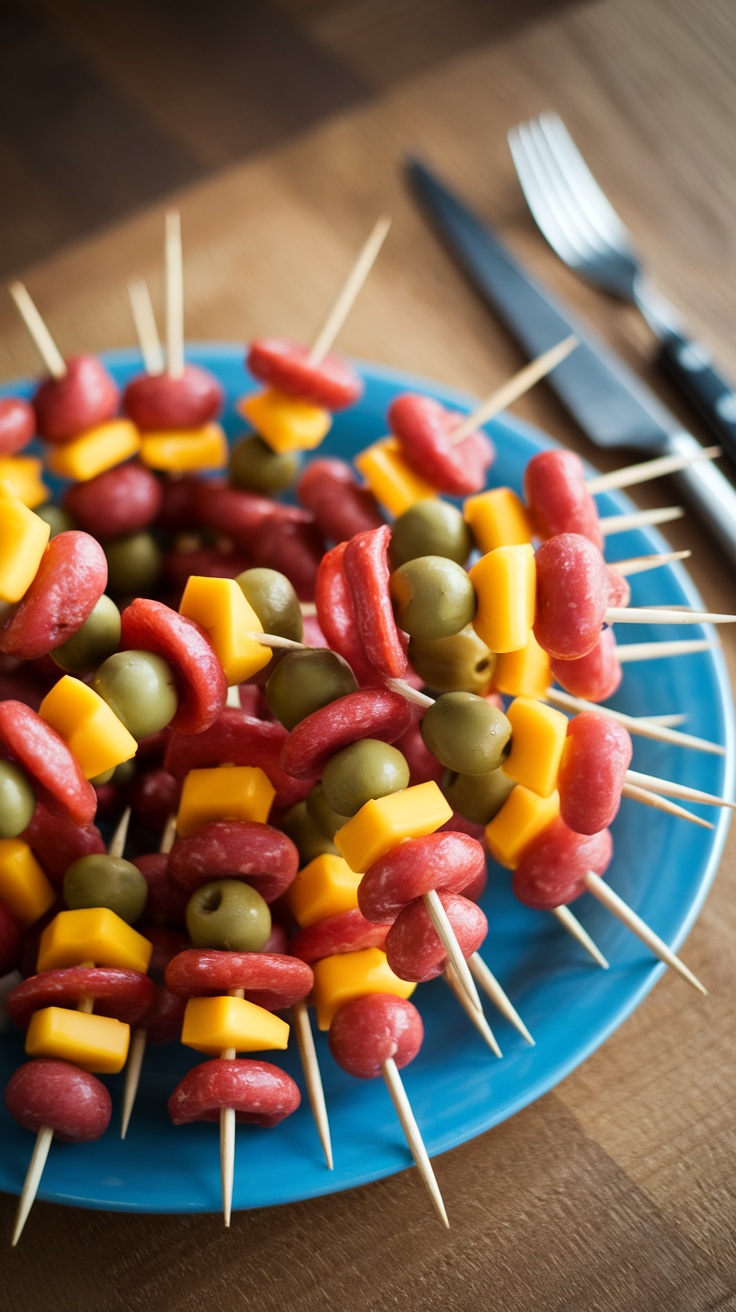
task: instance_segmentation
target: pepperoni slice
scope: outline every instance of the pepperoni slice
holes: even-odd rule
[[[362,684],[372,684],[380,682],[381,676],[365,656],[357,629],[354,606],[344,567],[344,558],[347,542],[342,542],[324,554],[319,566],[315,583],[315,604],[320,627],[327,641],[326,645],[344,658],[351,667],[356,678]]]
[[[82,828],[89,826],[95,815],[97,800],[94,789],[85,777],[76,759],[60,735],[29,707],[18,701],[8,700],[0,703],[0,752],[13,758],[30,777],[37,795],[49,809],[66,816]]]
[[[252,544],[252,551],[256,565],[274,569],[284,574],[292,584],[300,600],[311,601],[314,597],[317,574],[324,551],[324,542],[309,513],[296,507],[272,505],[272,513],[263,523]]]
[[[75,966],[70,968],[49,970],[27,978],[10,991],[6,1000],[8,1013],[12,1020],[23,1029],[27,1028],[35,1011],[48,1006],[74,1007],[85,998],[94,997],[96,1012],[134,1026],[148,1011],[154,999],[154,984],[146,974],[134,970],[106,967]]]
[[[295,803],[304,799],[316,776],[306,776],[304,782],[296,780],[285,772],[280,763],[280,754],[288,738],[288,731],[276,721],[264,721],[242,709],[226,707],[210,728],[195,736],[172,733],[165,757],[165,768],[178,780],[182,780],[190,769],[218,766],[224,761],[236,766],[254,766],[263,769],[276,791],[274,805],[280,809],[287,809]]]
[[[176,841],[169,855],[168,872],[172,880],[190,893],[214,879],[235,878],[248,881],[269,903],[280,896],[289,886],[297,873],[299,858],[296,846],[287,835],[269,825],[248,821],[223,820],[203,825],[187,836]]]
[[[305,998],[311,991],[313,984],[313,973],[307,964],[290,955],[258,953],[240,953],[222,950],[189,948],[181,952],[171,960],[165,971],[165,982],[170,991],[181,997],[216,996],[236,988],[243,989],[248,1000],[269,1010],[284,1009]]]
[[[567,826],[578,833],[593,835],[608,827],[618,812],[627,771],[633,755],[631,736],[622,725],[594,712],[585,712],[570,719],[558,773],[561,817]]]
[[[551,673],[560,686],[572,695],[594,702],[604,702],[618,689],[624,673],[616,654],[616,641],[613,628],[603,629],[597,643],[588,654],[575,660],[559,660],[552,658],[550,663]]]
[[[582,535],[566,533],[549,539],[540,546],[535,555],[537,584],[534,632],[538,642],[551,656],[563,660],[571,660],[587,655],[598,643],[608,603],[609,585],[604,561],[598,549]]]
[[[424,1036],[423,1025],[418,1011],[410,1001],[387,994],[369,994],[348,1003],[338,1011],[331,1024],[328,1039],[331,1053],[340,1067],[357,1078],[372,1079],[381,1074],[383,1064],[391,1057],[399,1070],[410,1063],[418,1053]]]
[[[60,816],[39,802],[29,825],[21,836],[23,840],[28,843],[48,877],[55,887],[60,888],[66,869],[75,861],[84,856],[106,853],[106,847],[99,829],[94,825],[83,828],[68,816]]]
[[[51,539],[44,552],[37,572],[28,590],[0,628],[0,650],[19,659],[30,660],[42,657],[61,645],[81,628],[105,590],[108,574],[106,557],[99,543],[87,533],[73,530],[60,533]]]
[[[343,561],[345,576],[352,600],[358,637],[368,660],[384,677],[400,678],[405,673],[408,663],[407,652],[408,638],[400,633],[395,621],[390,591],[390,569],[387,552],[392,533],[386,524],[377,529],[358,534],[346,543]]]
[[[173,926],[184,928],[186,921],[186,909],[189,893],[174,882],[168,872],[168,856],[162,853],[147,853],[133,858],[133,863],[145,878],[148,888],[148,894],[146,902],[146,917],[151,919],[156,926]]]
[[[117,410],[119,395],[118,387],[98,357],[91,355],[79,355],[65,360],[66,372],[61,378],[49,377],[40,384],[33,399],[39,435],[50,442],[59,443],[75,438],[83,431],[111,419]]]
[[[609,829],[588,837],[575,833],[559,817],[528,846],[512,877],[512,892],[523,903],[536,909],[550,910],[570,902],[585,891],[585,874],[590,871],[602,876],[610,862],[614,850]]]
[[[495,449],[486,434],[476,431],[457,444],[453,444],[452,434],[466,416],[447,409],[434,399],[423,395],[407,393],[396,398],[389,407],[388,416],[390,428],[400,442],[402,453],[409,464],[424,478],[440,491],[451,495],[464,496],[479,492],[484,488],[487,472],[495,456]]]
[[[108,1127],[112,1110],[111,1097],[105,1085],[94,1075],[69,1062],[52,1059],[37,1059],[24,1064],[11,1075],[5,1094],[6,1106],[16,1121],[26,1129],[36,1132],[44,1126],[50,1127],[61,1142],[86,1142],[98,1139]]]
[[[289,950],[294,956],[310,964],[326,957],[357,951],[372,947],[383,949],[391,923],[375,924],[366,919],[360,910],[356,908],[328,917],[297,933],[290,941]]]
[[[281,766],[288,773],[300,778],[318,778],[329,758],[342,748],[362,738],[374,738],[392,744],[405,733],[415,717],[416,709],[402,695],[385,688],[361,689],[338,699],[306,717],[292,730],[281,752]]]
[[[213,725],[225,705],[227,690],[226,677],[207,634],[198,624],[157,601],[138,597],[122,613],[120,650],[145,650],[160,656],[171,664],[179,697],[179,706],[171,724],[171,729],[188,734],[200,733]]]
[[[402,979],[423,982],[441,975],[447,962],[446,952],[434,928],[423,900],[418,899],[404,908],[394,923],[387,937],[385,950],[390,968]],[[486,937],[488,926],[484,913],[476,904],[461,896],[441,891],[439,896],[457,938],[461,951],[466,958],[478,949]]]
[[[524,474],[524,493],[535,528],[539,536],[546,539],[561,534],[573,533],[584,536],[602,551],[603,539],[600,529],[597,506],[586,485],[584,464],[575,453],[565,450],[550,450],[537,453],[527,463]]]
[[[213,420],[219,415],[224,403],[224,391],[216,377],[207,370],[193,363],[186,363],[181,375],[173,377],[166,373],[141,375],[131,380],[126,387],[123,396],[123,410],[141,430],[159,430],[197,428]]]
[[[288,395],[334,412],[354,404],[364,392],[362,380],[348,364],[333,355],[327,355],[317,363],[309,363],[310,349],[285,339],[258,339],[251,344],[246,359],[246,366],[251,374],[269,386]]]
[[[36,429],[35,414],[31,405],[25,399],[14,397],[0,398],[0,456],[5,457],[14,455],[28,444],[34,436]]]
[[[131,535],[145,529],[156,520],[162,506],[163,496],[162,484],[149,469],[136,461],[130,461],[105,471],[88,481],[71,485],[64,494],[63,505],[80,527],[100,541]]]
[[[363,915],[373,922],[393,922],[406,905],[434,889],[455,893],[461,892],[470,884],[480,879],[485,872],[486,860],[482,844],[472,837],[459,832],[439,832],[398,845],[372,865],[364,875],[358,890],[358,902]]]
[[[190,1070],[174,1091],[168,1101],[169,1115],[175,1125],[198,1121],[218,1122],[222,1107],[235,1109],[237,1122],[250,1122],[269,1129],[298,1108],[301,1098],[298,1088],[289,1075],[270,1063],[240,1058],[225,1060],[217,1058],[201,1064]]]
[[[303,472],[296,486],[296,495],[301,504],[314,515],[316,525],[325,539],[338,543],[345,541],[358,533],[372,530],[381,526],[385,521],[377,502],[371,491],[359,484],[350,465],[345,461],[335,458],[321,458],[312,461]]]

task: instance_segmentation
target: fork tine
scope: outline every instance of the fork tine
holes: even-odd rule
[[[576,191],[569,181],[556,153],[554,141],[551,145],[540,121],[529,122],[526,127],[528,146],[533,155],[538,173],[545,189],[547,204],[554,209],[558,222],[563,229],[579,260],[587,263],[598,262],[601,256],[606,257],[610,249],[588,218],[585,210],[580,204]]]
[[[539,116],[538,123],[540,131],[570,191],[589,221],[610,244],[634,256],[628,231],[595,178],[561,118],[552,112],[545,112]]]
[[[538,159],[526,124],[522,124],[508,132],[508,140],[514,163],[522,188],[533,217],[551,245],[565,262],[575,267],[579,262],[579,253],[569,238],[566,228],[559,215],[557,204],[549,204],[548,188],[540,174]]]

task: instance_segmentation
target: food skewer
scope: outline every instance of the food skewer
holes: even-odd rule
[[[166,327],[166,371],[171,378],[180,378],[184,371],[184,336],[183,267],[180,212],[175,210],[166,213],[165,238]]]
[[[579,344],[578,337],[571,335],[523,367],[487,398],[451,432],[450,439],[453,446],[463,441],[469,434],[489,421],[500,412],[527,393],[537,382],[541,380],[569,355]]]
[[[144,278],[140,277],[128,281],[128,291],[136,332],[145,369],[148,374],[155,375],[163,373],[165,368],[165,357],[158,330],[148,284]]]
[[[67,372],[67,366],[47,326],[25,286],[21,281],[14,281],[9,286],[9,292],[17,307],[47,371],[55,379],[63,379]]]
[[[392,220],[387,216],[381,216],[376,222],[346,278],[322,326],[316,336],[311,347],[308,358],[310,365],[319,364],[328,353],[372,268],[388,233]]]
[[[402,1081],[394,1059],[390,1056],[382,1064],[381,1071],[416,1165],[440,1220],[445,1228],[450,1229],[446,1210],[434,1172]]]

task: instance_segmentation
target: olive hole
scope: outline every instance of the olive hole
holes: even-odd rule
[[[209,913],[216,912],[220,907],[222,900],[222,892],[218,889],[207,890],[207,892],[202,898],[201,909],[203,913]]]

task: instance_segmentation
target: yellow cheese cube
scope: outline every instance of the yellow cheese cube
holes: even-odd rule
[[[552,677],[550,657],[539,645],[532,630],[525,646],[516,651],[498,655],[494,670],[492,686],[494,690],[510,696],[544,697],[553,681]]]
[[[377,500],[382,505],[394,516],[398,516],[419,501],[437,497],[437,489],[415,472],[402,455],[399,441],[390,435],[358,454],[354,459],[354,463]]]
[[[429,781],[368,802],[335,833],[334,842],[352,870],[364,872],[377,860],[406,839],[428,835],[438,829],[452,817],[452,810],[436,783]]]
[[[36,575],[50,536],[50,526],[12,494],[10,484],[4,482],[0,487],[0,602],[16,603],[23,597]]]
[[[4,903],[22,928],[27,928],[42,916],[56,901],[56,893],[27,843],[18,838],[0,840],[0,902]]]
[[[147,972],[153,945],[109,908],[100,907],[61,911],[43,931],[40,937],[37,966],[39,972],[50,969],[71,967],[87,961],[100,966],[108,966]]]
[[[518,696],[507,709],[506,714],[512,726],[511,751],[502,765],[503,772],[511,779],[545,798],[550,796],[556,787],[559,766],[567,732],[568,721],[565,715],[535,699]]]
[[[258,434],[275,452],[280,453],[313,449],[320,444],[332,425],[332,420],[328,411],[307,402],[298,400],[272,389],[245,397],[238,405],[238,410],[250,423]]]
[[[127,1058],[130,1033],[129,1025],[108,1017],[52,1006],[34,1012],[26,1036],[25,1051],[31,1057],[57,1058],[68,1061],[91,1073],[114,1074],[122,1070]]]
[[[12,489],[13,494],[27,507],[32,508],[49,500],[51,495],[49,488],[43,483],[41,477],[43,462],[38,458],[26,456],[0,458],[0,480]]]
[[[263,632],[263,626],[236,581],[228,578],[189,576],[179,608],[181,614],[197,622],[208,634],[230,685],[240,684],[268,664],[271,658],[271,649],[246,635],[250,632]]]
[[[189,998],[185,1011],[181,1041],[184,1045],[212,1056],[218,1056],[223,1049],[233,1049],[237,1052],[253,1052],[268,1049],[287,1049],[290,1025],[269,1011],[247,1000],[231,996]]]
[[[102,774],[134,756],[137,750],[137,742],[107,703],[90,687],[74,677],[66,675],[55,684],[41,703],[39,714],[65,741],[76,758],[85,776],[90,779]]]
[[[88,481],[105,471],[116,466],[139,452],[142,442],[137,428],[130,420],[116,419],[88,429],[76,438],[62,444],[49,445],[47,452],[47,465],[54,474],[81,482]]]
[[[476,632],[491,650],[497,653],[515,651],[525,646],[534,622],[536,595],[536,572],[533,549],[530,544],[499,547],[486,554],[468,572],[476,591],[477,608],[473,623]]]
[[[533,527],[522,500],[510,488],[498,488],[489,490],[469,498],[464,502],[463,513],[477,547],[483,554],[502,546],[523,545],[532,541]]]
[[[324,958],[313,965],[314,981],[313,997],[316,1009],[318,1028],[322,1031],[329,1030],[331,1022],[338,1011],[349,1002],[366,995],[378,993],[392,994],[401,998],[408,999],[417,987],[415,983],[401,979],[391,970],[384,952],[376,948],[369,948],[353,952]]]
[[[559,816],[559,794],[555,791],[546,799],[520,785],[516,785],[501,809],[485,828],[485,838],[491,856],[500,864],[509,869],[515,869],[529,844]]]
[[[141,461],[152,469],[173,473],[221,469],[227,465],[229,457],[227,440],[221,425],[212,422],[197,428],[180,431],[145,432],[141,434]]]
[[[201,826],[218,820],[239,820],[266,823],[276,790],[261,767],[224,766],[212,768],[190,770],[184,781],[177,818],[177,832],[184,837]]]
[[[358,908],[357,891],[362,876],[360,872],[354,872],[343,858],[334,854],[326,853],[315,858],[299,870],[286,895],[289,908],[301,928],[306,928],[328,917]]]

